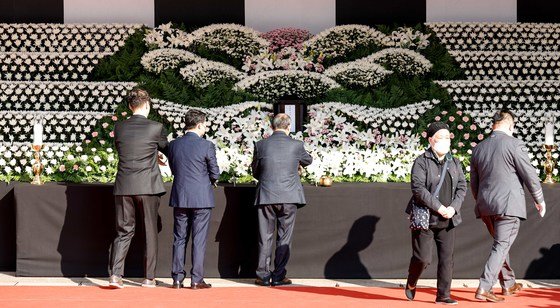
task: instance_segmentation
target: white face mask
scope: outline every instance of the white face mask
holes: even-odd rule
[[[435,151],[440,154],[446,154],[450,151],[451,141],[448,139],[442,139],[444,140],[439,140],[434,143],[432,147],[434,151]]]

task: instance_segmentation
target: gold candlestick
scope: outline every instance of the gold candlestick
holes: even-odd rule
[[[555,183],[554,178],[553,180],[552,175],[556,162],[552,156],[552,151],[557,149],[557,145],[546,145],[545,143],[544,148],[546,151],[546,159],[543,165],[545,170],[546,176],[545,180],[542,182],[547,184],[551,184]]]
[[[43,185],[43,183],[41,179],[41,174],[43,170],[43,165],[41,161],[41,151],[43,147],[43,145],[34,145],[36,144],[32,145],[32,149],[34,150],[34,157],[35,161],[32,166],[32,170],[34,174],[34,178],[31,184],[38,185]]]

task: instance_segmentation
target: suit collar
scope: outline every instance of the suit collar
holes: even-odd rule
[[[284,137],[288,137],[290,136],[281,131],[274,131],[272,135],[272,136],[276,136],[279,137],[277,136]]]
[[[187,137],[194,138],[192,137],[201,138],[199,135],[193,132],[188,132],[183,136]]]

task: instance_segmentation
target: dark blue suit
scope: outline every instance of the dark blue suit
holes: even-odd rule
[[[172,276],[175,281],[183,281],[186,275],[184,270],[185,260],[185,249],[191,231],[193,236],[192,255],[191,283],[199,283],[203,281],[204,273],[204,257],[211,210],[214,206],[214,194],[212,186],[219,176],[220,171],[217,164],[215,147],[213,143],[200,137],[196,133],[189,132],[184,136],[169,143],[168,154],[169,165],[174,177],[173,185],[171,193],[170,206],[174,208],[174,236],[173,253]]]

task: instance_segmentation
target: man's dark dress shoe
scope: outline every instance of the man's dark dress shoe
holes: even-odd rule
[[[261,286],[270,286],[271,284],[269,279],[265,280],[258,278],[255,280],[255,284]]]
[[[286,278],[283,279],[279,281],[272,281],[272,286],[279,286],[288,285],[292,284],[292,281],[290,279]]]
[[[191,289],[195,290],[200,289],[207,289],[212,287],[211,284],[208,284],[203,281],[199,283],[191,283]]]

